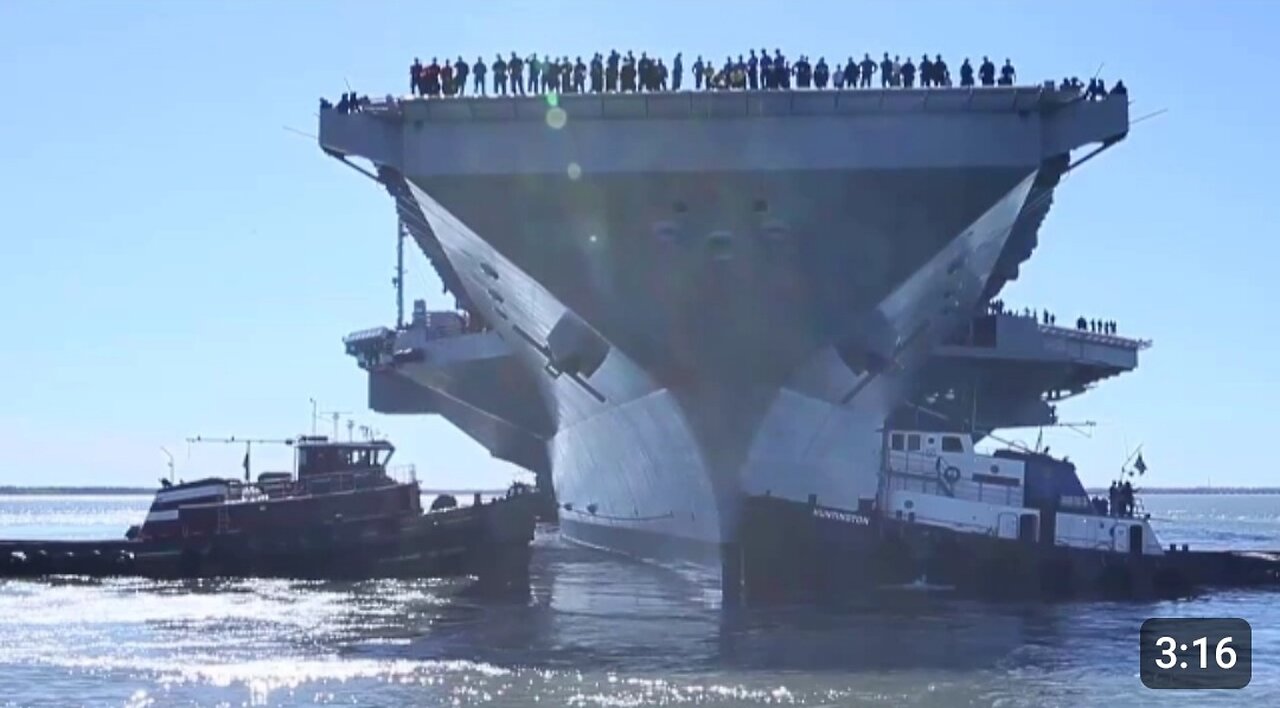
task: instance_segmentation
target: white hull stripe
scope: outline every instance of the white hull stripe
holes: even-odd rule
[[[161,491],[157,492],[154,503],[161,504],[213,496],[224,496],[227,492],[228,487],[224,483],[171,491]]]
[[[145,519],[145,523],[161,522],[168,521],[176,521],[179,517],[179,511],[175,508],[174,510],[158,511],[152,511],[148,513]]]

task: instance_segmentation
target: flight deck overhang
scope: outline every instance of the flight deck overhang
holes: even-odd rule
[[[320,145],[333,155],[363,157],[417,179],[457,176],[566,174],[571,166],[582,175],[661,171],[676,172],[915,169],[1034,166],[1088,144],[1111,144],[1125,137],[1129,128],[1128,100],[1122,95],[1096,101],[1046,87],[986,87],[972,88],[817,91],[700,92],[392,100],[375,103],[366,111],[349,114],[327,109],[320,114]]]

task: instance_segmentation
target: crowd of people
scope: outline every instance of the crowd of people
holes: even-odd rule
[[[479,56],[474,62],[434,58],[427,64],[416,57],[409,68],[410,95],[425,98],[474,96],[520,96],[541,94],[663,92],[685,90],[686,63],[682,53],[677,53],[669,64],[659,58],[614,50],[591,58],[541,55],[496,54],[491,61]],[[987,55],[976,63],[965,57],[957,69],[957,78],[941,55],[922,55],[918,62],[885,52],[878,61],[865,52],[861,61],[852,57],[830,64],[821,56],[814,63],[804,54],[792,61],[776,48],[772,54],[763,49],[718,62],[698,56],[688,67],[694,90],[753,90],[830,89],[838,90],[910,88],[1013,86],[1018,74],[1009,58],[999,68]],[[1108,90],[1104,80],[1095,77],[1086,84],[1077,78],[1064,78],[1057,88],[1080,95],[1085,100],[1101,100],[1111,95],[1128,95],[1123,81],[1118,81]],[[320,107],[346,113],[366,110],[370,104],[368,97],[350,92],[335,103],[322,99]]]
[[[1048,326],[1056,326],[1056,315],[1046,309],[1039,312],[1031,308],[1024,308],[1020,311],[1006,308],[1004,300],[997,299],[991,301],[987,308],[988,314],[997,315],[1005,315],[1035,319],[1042,324]],[[1117,323],[1113,320],[1091,319],[1080,316],[1076,322],[1076,329],[1093,333],[1115,335],[1117,331]]]
[[[1117,324],[1114,320],[1109,320],[1087,319],[1083,317],[1078,317],[1076,324],[1077,330],[1100,334],[1107,334],[1112,335],[1116,334]]]
[[[524,95],[540,93],[599,93],[680,91],[684,86],[685,58],[678,52],[669,66],[663,59],[614,50],[606,54],[597,53],[589,59],[530,55],[524,58],[512,51],[508,56],[496,55],[491,62],[479,57],[475,62],[432,59],[428,64],[416,58],[409,68],[411,95],[423,97],[466,96],[469,88],[473,95]],[[887,88],[940,87],[956,86],[949,66],[941,55],[923,55],[918,62],[885,52],[877,62],[867,53],[860,61],[851,56],[843,63],[828,64],[823,57],[812,63],[804,54],[792,62],[779,49],[754,51],[718,62],[698,56],[689,66],[694,90],[747,90],[826,89],[870,88],[878,74],[878,86]],[[1012,86],[1018,77],[1009,58],[999,68],[985,55],[976,68],[967,57],[958,68],[959,87],[987,86]]]
[[[1131,483],[1127,480],[1122,483],[1112,481],[1109,490],[1109,499],[1105,502],[1100,498],[1093,499],[1095,507],[1100,513],[1115,516],[1133,517],[1136,508],[1135,491]]]
[[[334,109],[341,113],[356,113],[367,109],[371,102],[368,96],[359,96],[354,92],[343,93],[340,99],[336,104],[324,98],[320,98],[320,110],[326,110]]]

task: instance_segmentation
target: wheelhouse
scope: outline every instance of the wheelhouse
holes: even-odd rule
[[[990,455],[975,452],[971,436],[959,433],[915,430],[889,430],[886,437],[878,506],[894,519],[969,533],[1061,546],[1107,550],[1112,552],[1155,555],[1164,553],[1145,516],[1107,508],[1090,499],[1072,463],[1041,452],[1022,450],[999,450]]]

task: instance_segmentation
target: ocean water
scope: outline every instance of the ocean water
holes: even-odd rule
[[[520,603],[481,603],[469,598],[462,583],[437,581],[336,583],[274,581],[0,580],[0,705],[155,705],[581,706],[700,705],[913,706],[1280,705],[1280,593],[1229,592],[1182,602],[994,606],[950,601],[880,613],[823,613],[797,610],[724,612],[719,605],[716,579],[698,568],[659,568],[568,545],[550,527],[537,533],[531,599]],[[1254,631],[1253,682],[1243,691],[1155,691],[1144,688],[1137,677],[1137,633],[1141,622],[1151,616],[1236,616],[1250,620]],[[1144,500],[1163,540],[1201,547],[1280,548],[1280,496],[1161,496]],[[115,537],[140,519],[149,500],[141,497],[0,497],[0,537]]]

